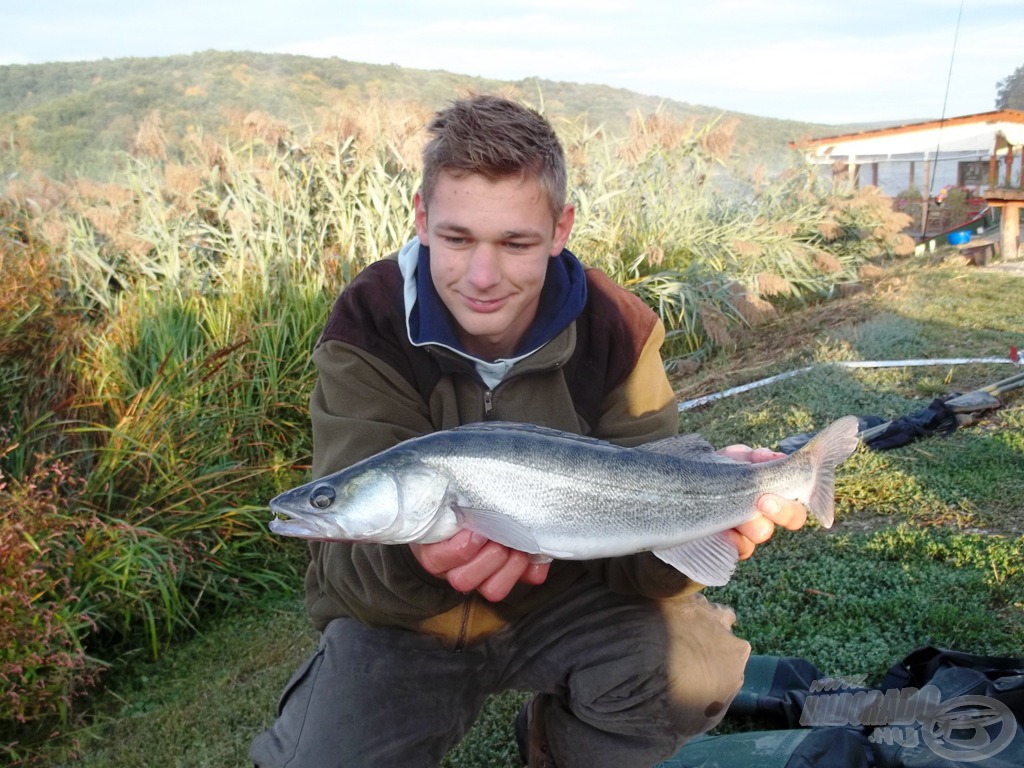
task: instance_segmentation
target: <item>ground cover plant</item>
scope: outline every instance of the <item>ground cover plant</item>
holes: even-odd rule
[[[21,637],[0,660],[9,688],[0,708],[0,755],[28,765],[53,732],[69,735],[60,750],[117,765],[102,745],[104,727],[128,727],[163,706],[148,698],[166,667],[142,674],[152,659],[187,657],[201,647],[180,644],[227,612],[242,610],[242,624],[287,616],[294,636],[294,606],[253,613],[261,595],[295,595],[304,558],[303,548],[267,535],[265,499],[306,477],[310,451],[306,407],[313,374],[308,357],[336,292],[366,264],[397,248],[410,233],[421,108],[378,101],[340,112],[315,130],[289,127],[263,114],[249,114],[231,139],[215,141],[198,131],[184,138],[193,155],[169,160],[157,115],[141,126],[121,181],[55,180],[29,174],[8,184],[0,205],[0,518],[5,536],[0,573],[13,586],[1,608]],[[580,225],[571,247],[652,303],[671,332],[666,351],[681,391],[742,373],[723,360],[751,368],[752,340],[768,322],[775,336],[794,311],[852,293],[908,248],[900,218],[875,191],[836,188],[799,165],[777,179],[749,177],[729,169],[730,125],[675,123],[656,114],[637,118],[627,140],[611,140],[582,121],[558,124],[570,154]],[[893,335],[911,348],[941,334],[925,319],[907,319],[893,308],[894,320],[829,338],[827,310],[806,332],[800,355],[852,355],[867,336],[882,350]],[[235,764],[254,721],[224,704],[224,717],[234,718],[235,745],[205,745],[200,722],[173,737],[199,751],[182,764]],[[761,423],[720,420],[708,427],[743,434],[746,441],[779,438]],[[219,636],[219,652],[253,658],[254,669],[267,669],[260,650],[241,651],[243,632]],[[969,500],[941,517],[936,500],[922,520],[967,525]],[[828,408],[801,411],[795,404],[778,428],[805,428]],[[865,483],[849,502],[869,507],[876,491]],[[98,683],[114,692],[105,704],[84,695]],[[164,737],[139,730],[143,749],[157,749]],[[280,664],[259,676],[276,689],[285,666]],[[130,757],[132,736],[123,733],[111,742]],[[907,500],[899,496],[879,507],[896,516]],[[287,652],[304,653],[308,636],[300,631]],[[132,702],[110,722],[111,701]],[[974,322],[964,316],[953,321],[956,335]],[[233,674],[204,675],[202,689]],[[265,692],[248,700],[254,708],[274,698]],[[886,405],[902,405],[893,382]],[[25,510],[40,511],[27,527]],[[186,728],[189,715],[171,715]]]

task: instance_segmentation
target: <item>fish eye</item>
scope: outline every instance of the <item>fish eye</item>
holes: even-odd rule
[[[334,501],[336,497],[336,492],[333,486],[327,484],[323,484],[315,487],[310,494],[309,499],[311,505],[319,509],[323,509],[331,505]]]

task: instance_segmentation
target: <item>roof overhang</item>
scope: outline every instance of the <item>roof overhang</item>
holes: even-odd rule
[[[1012,147],[1015,151],[1024,146],[1024,110],[1002,110],[935,121],[930,121],[850,134],[814,139],[793,145],[803,150],[809,159],[817,163],[847,162],[860,164],[887,161],[912,161],[942,159],[978,159],[1005,153]]]

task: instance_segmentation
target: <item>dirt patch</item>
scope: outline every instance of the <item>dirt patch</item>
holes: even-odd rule
[[[705,363],[679,367],[670,378],[680,400],[746,383],[775,373],[808,364],[816,340],[829,331],[865,322],[878,313],[879,294],[900,294],[906,281],[896,272],[887,271],[883,277],[841,299],[821,302],[800,309],[790,310],[774,320],[746,329],[737,334],[737,343],[728,350],[722,350]]]
[[[996,262],[978,268],[987,271],[992,271],[1024,277],[1024,260],[1015,260],[1017,261]]]

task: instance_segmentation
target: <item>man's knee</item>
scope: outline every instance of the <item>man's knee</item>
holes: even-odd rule
[[[681,729],[691,736],[705,732],[718,724],[742,685],[745,666],[751,650],[748,642],[735,636],[731,630],[736,617],[731,609],[708,602],[703,595],[692,595],[683,599],[668,601],[662,606],[671,639],[667,661],[672,695]]]

